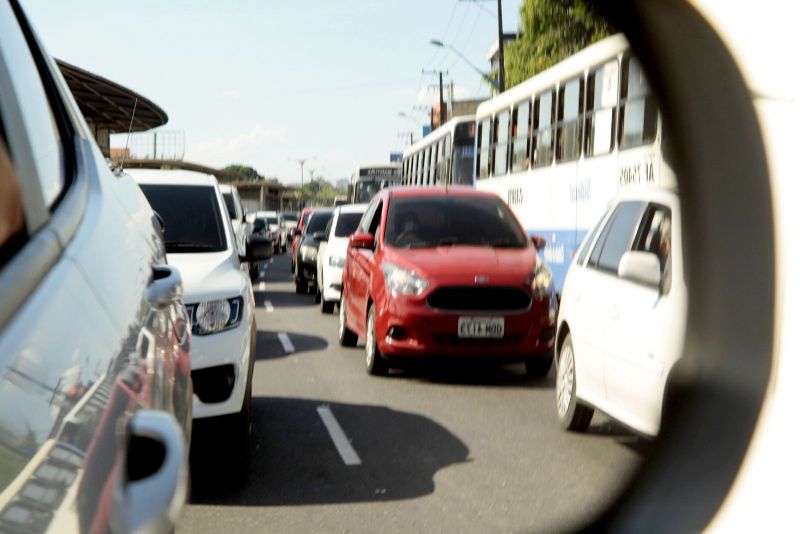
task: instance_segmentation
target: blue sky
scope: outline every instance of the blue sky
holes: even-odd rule
[[[410,120],[398,116],[398,111],[413,114],[413,106],[432,102],[438,95],[426,88],[439,78],[421,74],[422,69],[445,69],[455,84],[456,98],[487,96],[488,88],[475,71],[450,51],[429,45],[433,37],[452,45],[482,69],[488,70],[486,54],[497,34],[496,2],[455,0],[288,0],[172,1],[140,0],[102,1],[22,0],[26,13],[52,55],[122,84],[150,98],[167,111],[170,120],[162,129],[185,132],[186,159],[218,167],[230,163],[247,164],[286,183],[299,182],[299,167],[292,158],[313,157],[306,167],[331,180],[349,176],[359,163],[388,161],[389,152],[403,148],[398,132],[413,129],[418,137],[420,128]],[[504,0],[504,30],[517,29],[520,0]],[[426,117],[417,111],[416,118],[422,122]]]

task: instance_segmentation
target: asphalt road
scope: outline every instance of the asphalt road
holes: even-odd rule
[[[224,449],[226,435],[215,426],[196,422],[192,447],[192,499],[184,514],[181,532],[547,532],[572,530],[606,507],[623,488],[647,454],[650,443],[632,435],[597,414],[585,435],[561,431],[555,413],[554,370],[543,380],[528,379],[521,364],[498,367],[465,367],[459,363],[431,368],[401,371],[384,378],[369,377],[364,370],[363,348],[345,349],[336,340],[337,315],[322,315],[312,296],[296,295],[289,271],[288,255],[276,256],[256,289],[258,337],[253,386],[253,433],[245,477],[232,476],[231,457]]]

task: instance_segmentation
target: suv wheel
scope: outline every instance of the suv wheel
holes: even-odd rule
[[[583,431],[588,427],[594,413],[593,409],[578,401],[576,397],[576,389],[574,352],[571,340],[571,335],[567,334],[560,351],[557,368],[556,387],[557,411],[561,425],[565,430]]]

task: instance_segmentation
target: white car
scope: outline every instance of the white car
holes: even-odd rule
[[[556,391],[558,416],[564,428],[581,431],[588,427],[595,408],[639,433],[651,436],[658,434],[666,385],[672,369],[682,352],[687,312],[687,288],[684,280],[679,202],[677,194],[666,191],[642,191],[619,198],[585,239],[566,276],[558,321],[556,359],[557,368]]]
[[[274,252],[279,252],[280,249],[281,251],[280,222],[279,216],[277,211],[257,211],[255,217],[265,219],[268,232],[268,235],[273,242]]]
[[[232,225],[237,244],[239,255],[245,256],[247,235],[250,233],[250,226],[245,217],[238,191],[236,187],[228,184],[220,184],[219,188],[226,206]]]
[[[164,219],[165,247],[169,264],[178,267],[184,282],[184,302],[192,324],[192,351],[191,372],[194,389],[193,413],[195,419],[224,416],[233,427],[228,437],[233,444],[246,444],[250,431],[251,385],[255,357],[256,327],[254,312],[255,306],[251,283],[246,271],[241,268],[241,262],[268,259],[271,255],[271,243],[263,237],[250,236],[247,243],[247,254],[242,256],[237,252],[235,236],[215,177],[201,172],[177,170],[139,170],[129,171],[155,210]]]
[[[366,209],[367,204],[353,204],[339,206],[334,209],[332,217],[325,232],[325,239],[320,241],[317,263],[318,297],[321,303],[321,309],[323,313],[332,313],[335,305],[341,300],[342,273],[346,256],[349,237],[356,229]]]

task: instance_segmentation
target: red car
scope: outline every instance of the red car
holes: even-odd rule
[[[296,226],[293,230],[292,235],[291,269],[294,273],[297,250],[304,226],[308,219],[309,214],[314,211],[314,208],[304,208],[301,213],[300,217]]]
[[[359,336],[366,339],[366,369],[371,374],[386,374],[391,366],[424,356],[469,357],[487,356],[499,362],[523,361],[530,376],[545,376],[552,365],[557,306],[550,270],[537,254],[544,243],[541,237],[529,238],[506,204],[496,195],[467,188],[438,188],[395,188],[381,191],[373,198],[349,244],[343,275],[343,290],[339,321],[339,340],[342,345],[354,347]]]

